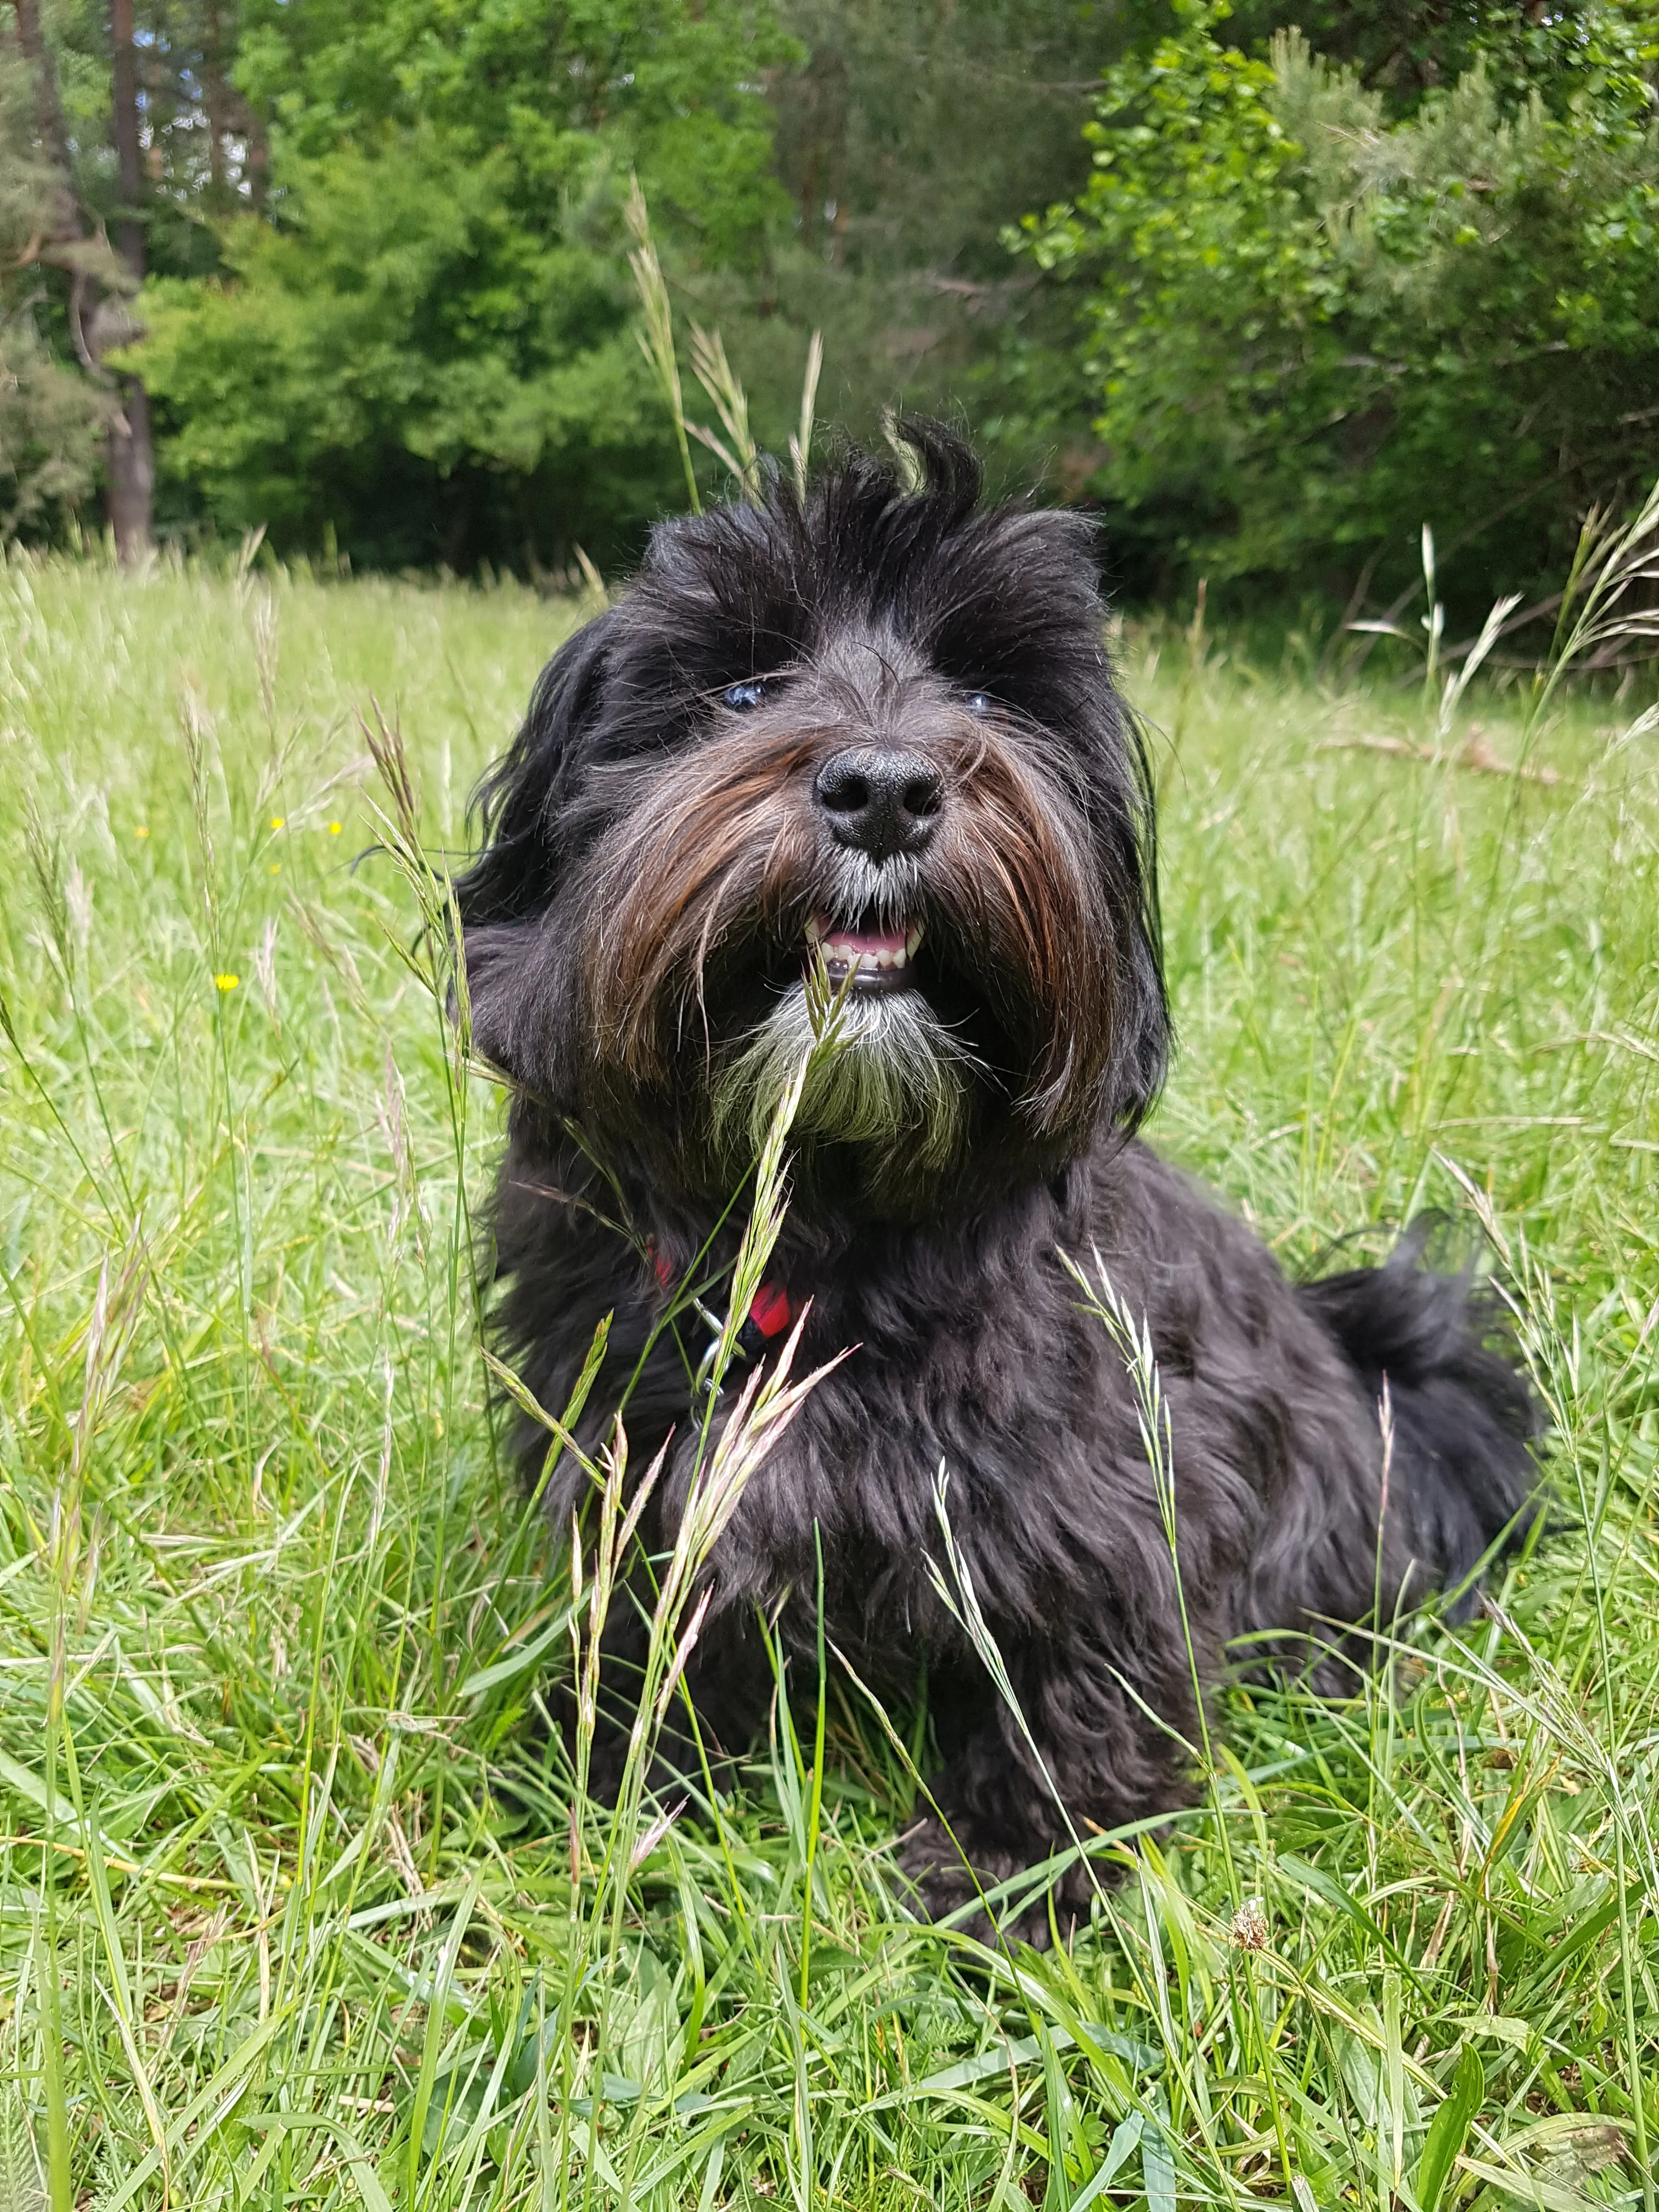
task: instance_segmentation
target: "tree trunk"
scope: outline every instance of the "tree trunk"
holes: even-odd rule
[[[100,289],[88,251],[93,231],[75,189],[70,149],[51,52],[43,33],[37,0],[14,0],[20,45],[33,76],[37,134],[53,173],[53,222],[50,238],[39,247],[38,258],[64,270],[69,279],[68,319],[76,353],[83,368],[99,385],[108,386],[88,330]]]
[[[110,424],[107,446],[108,472],[107,513],[121,566],[132,567],[151,547],[154,478],[152,444],[147,394],[141,379],[125,374],[117,380],[122,405]]]
[[[64,268],[70,278],[70,320],[82,366],[120,404],[111,406],[106,447],[107,511],[119,561],[129,566],[152,545],[153,453],[147,394],[137,376],[113,377],[100,359],[111,325],[98,312],[100,297],[136,290],[144,274],[146,246],[138,212],[142,187],[132,0],[112,0],[115,137],[123,210],[118,270],[75,190],[71,153],[51,53],[43,33],[38,0],[13,0],[20,44],[33,77],[37,133],[58,179],[57,220],[51,248],[40,255]]]
[[[248,208],[256,215],[264,212],[270,174],[270,143],[264,120],[239,90],[221,75],[219,85],[227,131],[240,137],[243,142],[242,176],[246,186]],[[228,194],[230,205],[236,205],[236,194]],[[225,165],[228,184],[228,163]]]
[[[85,236],[86,226],[74,189],[69,143],[51,56],[42,32],[38,0],[14,0],[20,45],[33,75],[37,129],[44,150],[52,161],[57,175],[58,234],[64,240]]]
[[[270,162],[269,139],[263,118],[250,107],[246,112],[246,169],[252,209],[257,215],[264,212],[268,189]]]
[[[108,512],[118,559],[123,566],[131,566],[151,549],[154,467],[148,398],[140,378],[124,374],[117,380],[122,405],[110,428]],[[146,274],[146,247],[141,214],[143,191],[137,61],[134,40],[133,0],[111,0],[113,92],[113,128],[122,209],[118,228],[118,251],[135,292]]]
[[[222,33],[218,0],[207,0],[204,17],[203,90],[209,129],[210,203],[216,213],[224,213],[227,204],[226,142],[229,133],[228,90],[224,75]]]
[[[830,231],[830,258],[838,264],[844,258],[847,148],[849,100],[848,73],[843,56],[827,42],[816,45],[805,69],[787,85],[789,98],[785,112],[793,128],[793,159],[786,156],[785,168],[793,171],[800,210],[800,235],[803,245],[812,252],[823,249],[827,223]]]

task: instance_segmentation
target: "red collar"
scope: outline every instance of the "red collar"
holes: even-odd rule
[[[786,1290],[775,1281],[763,1281],[751,1301],[744,1329],[739,1333],[738,1347],[745,1357],[753,1358],[763,1346],[784,1333],[798,1316]],[[665,1293],[675,1287],[675,1271],[665,1255],[648,1243],[647,1248],[659,1283]]]

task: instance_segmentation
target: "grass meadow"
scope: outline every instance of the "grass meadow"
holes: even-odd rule
[[[0,2204],[7,2212],[745,2207],[1376,2207],[1653,2205],[1659,2140],[1659,734],[1632,698],[1569,693],[1524,729],[1518,690],[1469,693],[1441,743],[1419,690],[1272,668],[1170,629],[1125,639],[1127,688],[1158,726],[1165,927],[1181,1053],[1152,1137],[1255,1219],[1291,1267],[1367,1250],[1425,1207],[1493,1256],[1553,1422],[1559,1534],[1502,1576],[1468,1628],[1407,1623],[1364,1699],[1320,1705],[1294,1688],[1228,1692],[1206,1802],[1146,1847],[1068,1949],[992,1949],[911,1917],[888,1849],[915,1801],[906,1753],[853,1692],[830,1692],[821,1756],[782,1698],[772,1738],[728,1795],[611,1818],[580,1798],[535,1726],[539,1683],[571,1654],[569,1564],[503,1465],[478,1340],[469,1209],[487,1188],[501,1097],[459,1063],[422,966],[414,895],[374,842],[370,699],[400,721],[426,843],[461,846],[466,793],[579,610],[519,592],[15,562],[0,572]]]

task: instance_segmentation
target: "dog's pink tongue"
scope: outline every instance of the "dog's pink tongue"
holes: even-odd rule
[[[824,934],[822,942],[825,956],[848,961],[856,956],[888,958],[904,950],[907,939],[904,932],[892,933],[836,931]]]

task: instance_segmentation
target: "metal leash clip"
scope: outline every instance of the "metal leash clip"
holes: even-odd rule
[[[693,1406],[699,1410],[711,1409],[717,1400],[723,1384],[716,1384],[713,1370],[726,1323],[724,1318],[716,1315],[701,1301],[694,1297],[691,1301],[692,1309],[710,1332],[710,1340],[696,1369],[693,1384]],[[737,1345],[734,1340],[733,1358],[739,1356]]]

